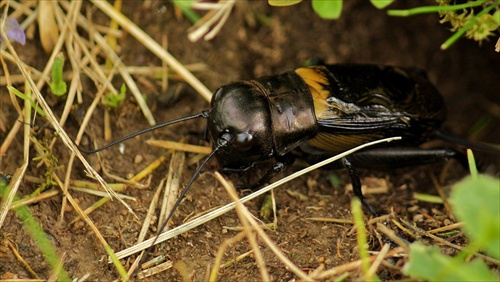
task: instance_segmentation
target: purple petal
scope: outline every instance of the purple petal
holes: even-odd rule
[[[9,39],[16,41],[23,45],[25,45],[26,41],[26,36],[23,29],[22,28],[14,17],[9,17],[5,24],[5,25],[4,29],[6,34]],[[0,35],[0,40],[1,42],[2,38]]]

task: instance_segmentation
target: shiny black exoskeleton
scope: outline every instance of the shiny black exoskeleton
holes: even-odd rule
[[[385,66],[350,64],[340,64],[308,67],[286,72],[282,74],[229,84],[218,89],[212,99],[207,125],[209,138],[214,147],[225,144],[214,154],[225,170],[245,170],[257,162],[274,157],[283,166],[275,166],[259,184],[263,184],[289,164],[295,153],[313,162],[318,161],[334,154],[380,138],[396,136],[403,137],[402,141],[363,151],[348,157],[342,165],[350,170],[352,178],[358,178],[353,167],[397,167],[430,163],[457,156],[456,151],[445,149],[421,149],[416,146],[430,139],[445,119],[446,110],[442,97],[420,69],[412,68],[402,68]],[[355,188],[356,194],[361,197],[361,192]]]

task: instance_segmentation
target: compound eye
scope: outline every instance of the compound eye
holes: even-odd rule
[[[251,148],[255,141],[255,140],[252,133],[247,132],[243,132],[245,133],[241,133],[237,134],[233,143],[233,146],[240,150],[247,150]]]
[[[232,142],[232,135],[228,132],[223,132],[219,137],[217,141],[218,145],[223,147],[228,145],[228,144]]]

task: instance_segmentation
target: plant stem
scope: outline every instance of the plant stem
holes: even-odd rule
[[[478,0],[478,1],[461,4],[457,5],[441,6],[428,6],[418,7],[413,9],[403,10],[388,10],[388,15],[393,16],[400,16],[404,17],[418,14],[427,13],[447,11],[451,11],[458,10],[479,6],[485,3],[488,0]]]

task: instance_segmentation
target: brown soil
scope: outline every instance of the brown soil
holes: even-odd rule
[[[228,21],[213,41],[192,43],[187,40],[188,20],[175,17],[171,3],[155,2],[147,8],[140,2],[127,1],[123,13],[159,42],[166,36],[169,50],[183,64],[204,63],[207,70],[195,73],[211,90],[233,81],[277,73],[303,65],[308,59],[320,59],[328,63],[370,63],[421,67],[425,69],[446,100],[449,115],[444,130],[460,137],[469,137],[471,127],[483,118],[490,121],[477,139],[500,143],[498,101],[500,55],[494,52],[494,42],[477,43],[463,39],[446,51],[440,51],[439,47],[451,34],[445,26],[439,24],[435,14],[401,18],[390,17],[363,1],[345,1],[342,18],[337,21],[321,20],[306,2],[287,8],[270,7],[263,1],[236,5]],[[278,228],[267,232],[287,256],[303,271],[313,271],[323,262],[328,269],[358,259],[356,236],[349,233],[351,225],[311,221],[309,217],[343,218],[350,219],[350,201],[352,194],[344,189],[348,179],[343,171],[317,171],[276,189]],[[29,206],[60,254],[64,256],[64,267],[74,279],[88,274],[88,280],[113,280],[119,277],[115,268],[108,263],[105,250],[85,223],[69,224],[77,215],[70,207],[64,214],[64,219],[59,221],[62,197],[58,195]],[[367,177],[387,178],[389,189],[385,194],[367,196],[369,203],[380,209],[393,210],[397,216],[411,221],[423,215],[429,217],[417,223],[422,229],[432,229],[452,222],[442,205],[422,203],[413,199],[413,192],[437,194],[429,176],[446,173],[444,184],[453,183],[466,175],[466,171],[452,161],[449,167],[442,164],[394,171],[362,171],[363,182]],[[147,279],[169,281],[190,280],[204,281],[222,242],[237,234],[224,227],[240,225],[234,211],[166,242],[154,250],[154,255],[162,254],[174,262],[174,267]],[[129,188],[123,192],[138,200],[128,202],[140,219],[136,219],[117,201],[110,202],[89,215],[114,250],[118,251],[134,245],[156,187],[168,170],[168,162],[154,172],[150,187],[144,190]],[[124,154],[119,154],[117,147],[101,152],[102,163],[113,174],[126,178],[137,173],[166,151],[144,144],[152,134],[159,139],[178,140],[189,132],[189,143],[203,144],[204,121],[191,121],[126,141]],[[157,121],[165,121],[195,113],[208,108],[208,103],[182,81],[170,80],[170,89],[180,86],[184,87],[178,100],[166,105],[161,103],[160,83],[150,78],[136,77]],[[173,223],[176,227],[188,217],[229,202],[227,194],[210,172],[220,169],[214,160],[203,171],[174,216]],[[13,241],[20,254],[40,277],[47,279],[52,270],[14,212],[9,212],[0,233],[0,239]],[[133,98],[128,98],[118,109],[111,111],[114,140],[148,126]],[[119,40],[119,54],[126,65],[159,66],[161,62],[129,34]],[[254,257],[250,256],[220,271],[219,278],[224,281],[248,281],[261,280]],[[16,45],[25,63],[42,70],[49,58],[41,49],[37,34],[24,46]],[[84,80],[84,103],[77,105],[65,127],[70,136],[75,136],[82,116],[97,92],[92,81]],[[32,278],[3,242],[0,251],[0,276],[7,278],[10,273],[22,278]],[[13,174],[22,163],[22,133],[18,135],[4,157],[0,155],[0,173]],[[274,281],[289,281],[297,278],[260,242],[267,268]],[[1,120],[8,128],[0,128],[0,140],[4,140],[18,116],[3,86],[0,93]],[[102,135],[102,110],[97,110],[87,131],[87,141],[105,144]],[[247,241],[243,240],[229,247],[223,260],[225,262],[252,249]],[[385,280],[405,278],[400,271],[381,265],[378,275]],[[58,140],[53,153],[63,166],[68,162],[69,150]],[[85,209],[99,199],[95,196],[72,191],[80,206]],[[47,168],[32,160],[26,174],[31,177],[43,178]],[[17,194],[21,196],[31,194],[38,185],[26,177]],[[86,179],[83,166],[77,161],[71,178],[77,180]],[[64,103],[47,96],[56,115],[61,113]],[[38,140],[50,140],[54,134],[48,130],[41,130],[35,134]],[[187,166],[183,174],[183,185],[192,175],[198,163]],[[94,21],[107,24],[110,20],[94,8]],[[339,187],[332,187],[328,179],[333,173],[343,180]],[[370,233],[370,249],[377,251],[381,248],[374,234]],[[485,165],[498,164],[498,159],[478,154]],[[261,199],[245,205],[257,216]],[[100,166],[96,156],[92,155],[87,158],[93,165]],[[307,201],[293,196],[291,191],[307,195]],[[133,258],[121,260],[127,270]],[[466,242],[459,236],[449,240],[459,243]],[[17,74],[17,68],[9,63],[9,70]],[[49,125],[43,119],[37,119],[36,124]],[[231,179],[237,183],[242,180],[232,174]],[[140,163],[133,162],[139,155],[144,159]],[[65,169],[57,172],[63,180]],[[355,270],[350,279],[359,276]],[[299,163],[290,172],[302,167]],[[166,12],[159,12],[165,4]],[[38,154],[32,149],[32,158]],[[152,230],[147,237],[155,236]]]

